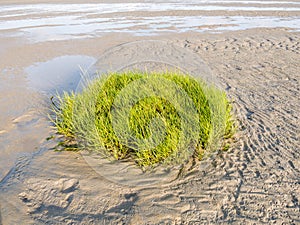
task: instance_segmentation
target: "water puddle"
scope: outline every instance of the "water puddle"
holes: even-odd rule
[[[78,55],[74,56],[70,55],[71,56],[63,56],[55,58],[46,62],[37,63],[25,69],[27,75],[28,81],[28,86],[36,90],[48,93],[60,92],[64,90],[75,90],[81,77],[81,73],[88,70],[96,61],[96,59],[90,56]]]
[[[2,89],[0,89],[0,96],[7,96],[0,99],[0,111],[1,115],[0,124],[0,182],[7,175],[9,171],[14,169],[14,165],[21,159],[27,158],[30,159],[33,154],[39,150],[42,144],[49,135],[49,124],[47,117],[48,106],[45,102],[45,98],[58,92],[75,90],[81,77],[81,70],[86,71],[96,61],[93,57],[82,55],[68,55],[58,57],[45,62],[36,63],[24,69],[26,75],[25,79],[22,75],[16,76],[16,82],[10,78],[9,81],[0,80]]]

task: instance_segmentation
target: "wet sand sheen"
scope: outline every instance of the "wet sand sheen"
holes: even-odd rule
[[[108,33],[117,32],[128,33],[139,36],[147,36],[158,35],[164,33],[178,33],[191,31],[196,32],[217,32],[248,29],[260,27],[270,28],[279,27],[285,27],[297,30],[299,31],[300,17],[300,4],[297,2],[270,2],[268,3],[260,1],[249,2],[237,1],[202,1],[198,2],[148,3],[150,2],[139,3],[117,3],[109,4],[105,3],[97,4],[45,4],[23,5],[11,5],[3,6],[0,11],[0,31],[8,36],[17,37],[25,37],[34,42],[38,42],[58,40],[64,40],[102,36]],[[250,16],[244,15],[246,11]],[[230,5],[234,3],[239,5]],[[206,14],[210,11],[210,15]]]
[[[242,24],[253,18],[236,17],[242,11],[238,11],[229,18],[224,18],[221,12],[214,12],[215,16],[202,16],[203,21],[197,19],[201,11],[193,12],[186,9],[180,16],[166,17],[164,12],[154,12],[150,19],[142,15],[144,25],[143,29],[118,24],[118,20],[113,20],[115,14],[105,14],[103,18],[111,33],[95,32],[94,28],[87,27],[90,21],[92,27],[100,21],[83,18],[76,12],[70,12],[69,32],[65,30],[64,24],[57,24],[55,13],[51,12],[48,16],[54,20],[55,29],[51,30],[44,26],[31,28],[18,24],[18,18],[9,17],[9,13],[0,15],[1,24],[11,21],[18,25],[10,30],[0,24],[0,69],[1,73],[0,82],[0,176],[4,177],[7,171],[12,168],[11,172],[0,185],[0,207],[2,223],[6,224],[23,223],[35,223],[41,224],[54,222],[91,224],[122,222],[126,224],[152,224],[174,222],[185,224],[192,223],[249,223],[255,221],[259,223],[300,223],[298,203],[300,199],[299,180],[299,125],[297,111],[300,105],[297,95],[299,91],[299,32],[287,32],[291,28],[299,29],[298,24],[299,15],[291,18],[287,9],[287,17],[276,17],[275,27],[282,26],[287,28],[274,28],[274,18],[268,17],[262,9],[252,21],[271,22],[271,26],[260,24],[274,29],[257,29],[242,31]],[[50,103],[48,98],[56,88],[60,91],[73,89],[76,85],[79,74],[78,64],[87,69],[106,49],[124,42],[148,39],[161,39],[182,47],[187,51],[193,51],[205,60],[228,93],[235,101],[234,105],[241,124],[238,141],[230,151],[219,156],[201,163],[187,173],[180,179],[164,185],[149,188],[127,187],[105,180],[89,167],[80,154],[67,152],[54,152],[50,150],[56,143],[44,141],[50,135],[49,124],[43,115]],[[252,7],[283,7],[298,8],[298,3],[294,1],[286,3],[274,1],[268,4],[260,2],[252,3]],[[207,29],[214,32],[223,29],[228,22],[231,31],[235,22],[237,31],[223,34],[197,33]],[[158,21],[166,19],[172,24],[174,31]],[[128,22],[134,22],[135,12],[123,12],[133,17]],[[158,35],[152,38],[147,35],[156,30]],[[34,17],[24,12],[23,19]],[[83,27],[88,30],[82,35],[79,31]],[[149,52],[159,52],[159,49],[149,49]],[[237,1],[240,7],[248,6]],[[143,36],[131,36],[140,32]],[[94,16],[99,16],[102,12],[96,12]],[[38,12],[40,17],[46,14]],[[76,27],[82,21],[82,27]],[[189,13],[196,13],[190,18]],[[169,32],[177,33],[169,36]],[[180,8],[185,5],[180,2]],[[274,12],[278,15],[284,12]],[[15,36],[10,39],[7,35]],[[158,27],[166,31],[161,32]],[[134,55],[133,51],[128,54]]]

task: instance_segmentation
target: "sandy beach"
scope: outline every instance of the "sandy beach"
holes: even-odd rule
[[[39,1],[24,0],[20,1],[1,1],[0,6],[0,218],[0,224],[221,224],[300,224],[300,157],[299,146],[300,122],[299,118],[300,98],[300,2],[296,1],[179,1],[91,1],[86,2],[61,0]],[[220,152],[194,165],[188,165],[181,176],[150,185],[125,185],[134,183],[135,177],[129,172],[121,183],[94,168],[80,152],[53,151],[59,140],[48,138],[55,134],[47,117],[51,103],[50,97],[60,92],[76,90],[82,71],[127,66],[137,60],[146,61],[150,56],[162,60],[168,57],[189,71],[194,70],[188,65],[197,65],[197,56],[210,68],[212,79],[224,90],[232,101],[238,128],[235,141],[228,151]],[[136,44],[143,50],[128,48]],[[106,53],[116,48],[111,58]],[[152,41],[163,43],[153,46]]]

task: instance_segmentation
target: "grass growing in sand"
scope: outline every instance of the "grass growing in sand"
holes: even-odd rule
[[[82,93],[64,93],[62,97],[58,97],[59,107],[54,107],[54,114],[53,121],[58,133],[64,135],[67,141],[75,142],[78,149],[88,149],[118,159],[116,160],[130,158],[142,167],[152,166],[165,161],[194,156],[200,159],[207,153],[223,148],[227,148],[227,145],[219,144],[220,140],[229,140],[234,132],[234,124],[231,112],[231,106],[224,92],[212,86],[207,85],[202,81],[180,73],[171,72],[159,73],[126,72],[122,73],[110,73],[97,78],[87,84]],[[177,104],[171,101],[182,98],[186,98]],[[135,97],[140,94],[143,97]],[[131,110],[126,111],[127,107]]]

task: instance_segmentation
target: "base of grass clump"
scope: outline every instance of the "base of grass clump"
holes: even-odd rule
[[[224,92],[219,90],[215,87],[207,84],[201,80],[197,80],[188,75],[172,72],[159,73],[125,72],[123,73],[110,73],[99,77],[87,83],[85,87],[81,93],[65,93],[59,100],[59,108],[54,108],[55,116],[53,120],[58,133],[63,134],[67,140],[76,141],[78,148],[97,152],[118,159],[130,158],[143,167],[156,165],[165,162],[181,162],[193,156],[200,159],[206,154],[222,148],[222,140],[231,138],[234,131],[234,126],[231,111],[231,106]]]

